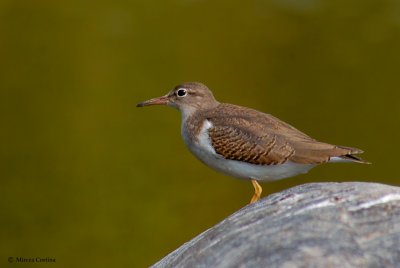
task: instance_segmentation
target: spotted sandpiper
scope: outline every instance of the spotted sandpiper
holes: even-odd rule
[[[319,164],[327,162],[346,162],[369,163],[354,155],[364,152],[359,149],[349,147],[333,145],[315,140],[288,124],[271,115],[260,112],[253,109],[219,102],[214,97],[212,93],[204,84],[196,82],[189,82],[177,86],[166,95],[139,103],[137,107],[156,105],[167,105],[178,109],[181,113],[181,132],[184,142],[192,153],[201,161],[208,166],[227,175],[252,181],[255,192],[249,203],[256,202],[260,197],[262,188],[257,181],[271,181],[285,178],[308,172],[312,168]]]

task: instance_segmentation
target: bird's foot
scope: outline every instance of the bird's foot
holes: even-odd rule
[[[255,190],[255,192],[250,202],[250,204],[251,204],[259,200],[262,192],[262,188],[256,180],[252,179],[251,181]]]

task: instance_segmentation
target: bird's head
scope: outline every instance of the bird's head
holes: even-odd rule
[[[167,94],[163,96],[145,101],[138,104],[137,103],[137,107],[141,107],[153,105],[167,105],[178,109],[184,114],[188,115],[194,112],[194,111],[212,108],[219,104],[215,99],[212,93],[204,84],[196,82],[189,82],[177,86]]]

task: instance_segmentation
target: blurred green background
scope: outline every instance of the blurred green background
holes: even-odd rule
[[[0,92],[1,126],[0,235],[0,266],[7,266],[7,257],[56,257],[56,267],[104,267],[149,266],[179,246],[247,204],[253,192],[251,184],[224,176],[204,166],[189,153],[180,137],[180,117],[178,112],[168,107],[134,108],[137,102],[167,93],[175,85],[185,81],[201,81],[209,86],[218,100],[255,108],[275,115],[317,139],[337,144],[358,147],[365,150],[363,157],[374,165],[330,164],[316,168],[308,174],[264,185],[266,195],[306,182],[341,181],[373,181],[399,185],[396,167],[398,161],[400,121],[400,2],[396,0],[361,0],[357,1],[289,0],[214,1],[210,0],[128,1],[2,1],[0,5]]]

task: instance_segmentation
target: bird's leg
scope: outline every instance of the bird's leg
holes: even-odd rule
[[[255,192],[250,202],[250,204],[251,204],[259,200],[262,192],[262,188],[256,180],[252,179],[251,181],[255,190]]]

